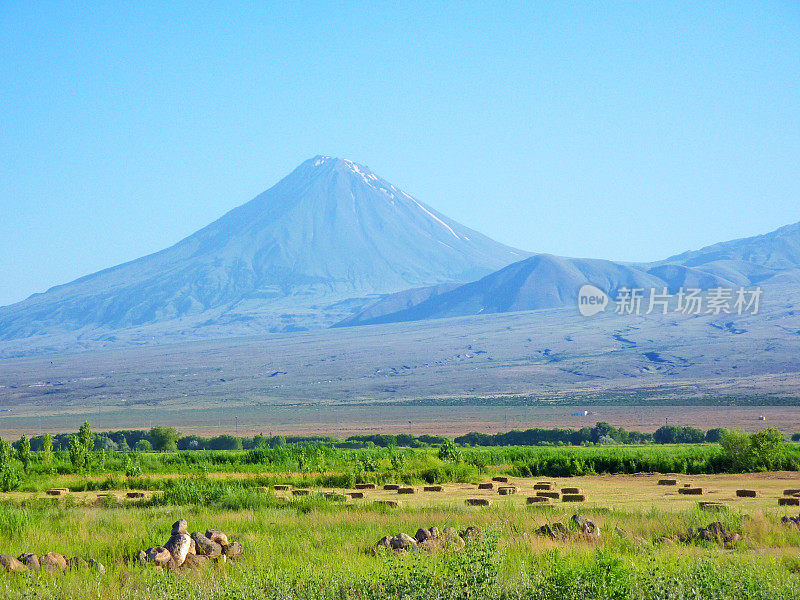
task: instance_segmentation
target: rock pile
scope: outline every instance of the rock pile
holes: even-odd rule
[[[796,516],[798,517],[786,516],[782,517],[781,522],[785,525],[800,528],[800,515]]]
[[[86,559],[79,557],[67,558],[58,553],[49,552],[41,556],[30,553],[23,553],[17,558],[0,553],[0,567],[9,572],[41,571],[53,573],[62,573],[68,570],[93,570],[100,574],[105,574],[105,568],[103,564],[92,558]]]
[[[385,551],[412,551],[423,550],[432,552],[446,550],[457,550],[465,547],[466,540],[480,536],[482,531],[478,528],[471,526],[459,532],[454,527],[446,527],[442,532],[436,526],[429,528],[419,528],[414,537],[404,533],[399,533],[393,536],[385,536],[378,541],[374,548],[374,552]]]
[[[549,524],[545,524],[534,532],[554,539],[562,540],[567,538],[571,532],[575,532],[588,538],[595,539],[599,538],[601,530],[600,527],[590,520],[579,514],[574,514],[571,519],[569,527],[560,522],[556,522]]]
[[[211,562],[224,562],[228,559],[235,559],[243,554],[243,546],[237,541],[230,542],[226,534],[216,529],[209,529],[203,534],[199,532],[188,533],[186,519],[181,519],[173,524],[170,538],[164,545],[140,551],[136,556],[134,561],[141,564],[149,564],[166,570],[183,569],[197,569]]]
[[[701,527],[697,529],[689,527],[685,533],[678,535],[678,540],[685,543],[700,541],[713,541],[722,544],[728,548],[732,547],[742,539],[741,535],[726,528],[722,522],[712,522],[706,527]]]

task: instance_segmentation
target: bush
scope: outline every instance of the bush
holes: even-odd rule
[[[226,434],[211,438],[207,444],[207,448],[211,450],[242,450],[243,446],[241,438]]]
[[[152,451],[152,444],[147,440],[142,439],[136,442],[134,449],[139,452],[147,452]]]

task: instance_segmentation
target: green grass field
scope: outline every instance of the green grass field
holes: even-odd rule
[[[642,501],[636,509],[560,506],[533,508],[509,501],[476,510],[438,497],[430,502],[417,499],[396,509],[379,508],[370,503],[328,504],[316,497],[306,497],[267,507],[229,509],[195,504],[137,506],[130,504],[91,506],[67,500],[8,500],[0,509],[0,542],[6,554],[58,552],[67,556],[95,557],[106,565],[107,573],[102,576],[89,572],[8,574],[0,580],[2,598],[390,598],[573,598],[583,595],[594,598],[793,598],[800,592],[800,530],[787,528],[779,522],[779,511],[742,506],[716,516],[692,508],[663,510]],[[171,523],[180,517],[188,519],[191,531],[219,527],[245,546],[245,555],[235,563],[217,564],[202,572],[163,572],[122,562],[136,551],[165,543]],[[482,528],[484,537],[458,552],[373,555],[370,550],[381,536],[403,531],[413,535],[418,526],[461,527],[472,525]],[[720,519],[744,538],[732,551],[713,542],[684,544],[657,540]],[[535,530],[546,522],[567,521],[576,510],[595,521],[603,529],[598,541],[575,536],[559,541],[536,535]],[[615,528],[625,529],[627,535],[616,534]]]
[[[450,448],[372,448],[349,450],[309,444],[248,451],[124,452],[91,453],[83,467],[77,469],[65,451],[47,458],[35,451],[25,473],[15,464],[16,488],[0,495],[0,552],[15,557],[25,552],[94,558],[106,565],[105,575],[80,569],[56,575],[43,572],[0,575],[0,598],[105,599],[398,598],[665,599],[800,598],[800,529],[782,524],[781,517],[800,515],[800,507],[777,506],[785,488],[800,488],[800,474],[793,470],[740,473],[717,444],[675,446]],[[244,546],[244,555],[235,561],[210,565],[198,571],[166,571],[128,561],[139,551],[166,543],[173,521],[187,518],[190,532],[219,528]],[[458,550],[373,553],[380,537],[430,527],[480,527],[483,534]],[[580,487],[586,501],[574,504],[555,499],[550,507],[525,504],[539,479],[553,481],[556,487]],[[567,522],[578,512],[601,526],[598,539],[573,532],[562,540],[536,533],[544,523]],[[689,527],[698,528],[718,520],[743,539],[729,546],[713,541],[679,540]],[[516,494],[501,497],[496,490],[478,490],[478,484],[503,475],[518,489]],[[798,446],[784,444],[770,458],[778,468],[796,465]],[[363,491],[364,498],[326,499],[323,493],[349,494],[358,482],[376,482],[377,489]],[[381,488],[387,481],[412,486],[416,493],[403,495]],[[679,486],[658,486],[660,475],[649,471],[674,472]],[[676,491],[684,483],[703,488],[703,496],[685,496]],[[726,507],[718,513],[700,510],[698,501],[716,501]],[[468,507],[464,500],[479,497],[491,500],[489,507]],[[67,488],[65,495],[52,498],[45,493],[48,488]],[[738,498],[736,489],[756,490],[756,498]],[[425,484],[442,484],[441,492],[424,492]],[[144,499],[127,499],[127,491],[144,491]],[[397,507],[378,506],[377,500],[396,500]],[[309,496],[292,495],[295,488],[309,489]],[[274,484],[289,484],[290,490],[275,492]]]

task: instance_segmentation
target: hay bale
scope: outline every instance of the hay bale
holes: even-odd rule
[[[346,501],[346,496],[342,494],[335,492],[329,491],[324,493],[324,498],[331,501]]]
[[[661,479],[659,480],[658,481],[658,485],[663,486],[676,486],[678,483],[677,479]]]
[[[397,501],[393,500],[378,500],[374,503],[379,506],[383,506],[391,508],[395,508],[399,507],[399,503]]]
[[[706,511],[717,512],[727,510],[727,506],[719,502],[705,501],[701,501],[699,504],[699,508]]]
[[[439,485],[433,485],[429,486],[424,486],[423,489],[424,492],[442,492],[443,490],[443,486]]]
[[[383,487],[384,490],[391,491],[396,491],[401,486],[398,484],[385,484]]]
[[[467,505],[472,506],[488,506],[491,504],[491,500],[487,498],[469,498],[465,500]]]
[[[581,494],[566,494],[562,495],[562,502],[585,502],[585,495]]]
[[[544,497],[554,499],[559,499],[561,495],[560,492],[556,491],[537,491],[535,495],[540,497]]]
[[[704,491],[702,487],[685,487],[678,490],[679,494],[688,495],[703,495]]]
[[[134,498],[132,499],[140,498],[144,498],[146,493],[142,492],[127,492],[126,496],[128,497],[126,498]]]
[[[548,490],[546,491],[552,490],[555,488],[555,484],[551,482],[539,482],[535,484],[534,483],[533,489],[536,490]]]
[[[493,490],[494,488],[494,484],[492,483],[481,483],[478,485],[478,489],[483,490]]]
[[[574,495],[583,493],[581,489],[582,488],[574,487],[563,487],[565,488],[561,488],[561,493],[564,494]]]
[[[351,492],[347,494],[352,499],[363,499],[365,496],[364,492]]]
[[[306,496],[311,494],[311,490],[305,489],[296,489],[292,491],[292,495],[295,496]]]
[[[398,494],[412,494],[416,493],[416,492],[415,488],[411,487],[399,487],[397,491]]]
[[[367,490],[376,489],[376,484],[372,483],[358,483],[354,486],[356,490]]]
[[[754,490],[740,489],[735,492],[737,497],[748,498],[753,498],[757,497],[757,492]]]
[[[539,496],[531,496],[526,499],[527,504],[551,504],[551,499],[547,497]]]
[[[45,492],[47,495],[54,496],[63,496],[70,492],[68,488],[51,488],[53,489],[49,489]]]
[[[507,483],[509,482],[509,478],[504,476],[497,476],[492,478],[492,481],[500,483]]]
[[[276,491],[289,491],[291,486],[289,485],[279,484],[277,484],[272,487]]]
[[[783,497],[778,499],[779,506],[800,506],[800,497],[797,498],[793,497]]]
[[[796,494],[800,493],[800,489],[787,489],[783,491],[783,495],[788,496],[792,496]]]
[[[498,488],[498,493],[501,495],[511,495],[516,493],[518,489],[514,486],[502,486]]]

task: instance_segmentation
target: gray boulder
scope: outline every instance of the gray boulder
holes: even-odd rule
[[[68,559],[68,565],[70,569],[75,570],[83,570],[88,568],[88,564],[87,561],[80,557],[72,557]]]
[[[423,528],[419,528],[414,537],[417,543],[421,543],[428,539],[433,537],[429,529]]]
[[[0,567],[4,568],[8,572],[21,572],[28,571],[28,567],[16,558],[12,556],[4,554],[0,554]]]
[[[181,570],[198,570],[205,567],[210,563],[210,559],[208,557],[194,554],[188,554],[184,562],[181,566]]]
[[[171,535],[188,534],[187,528],[188,522],[184,519],[180,519],[174,523],[172,527]]]
[[[172,559],[171,553],[163,546],[151,548],[146,551],[146,558],[147,562],[152,562],[158,566],[167,567]]]
[[[228,545],[229,543],[228,539],[225,533],[219,530],[215,529],[207,529],[205,535],[209,539],[215,542],[221,546]]]
[[[63,555],[53,552],[49,552],[40,557],[40,565],[42,569],[53,571],[63,572],[67,570],[68,566],[67,560]]]
[[[399,533],[391,539],[390,543],[392,550],[411,550],[417,548],[417,543],[415,539],[408,535],[404,533]]]
[[[235,559],[243,554],[243,546],[238,542],[234,541],[229,544],[221,547],[222,549],[222,555],[223,555],[230,559]]]
[[[180,567],[183,563],[188,555],[191,542],[191,539],[189,535],[185,533],[173,534],[164,546],[164,548],[171,554],[175,568]]]
[[[466,540],[472,538],[479,537],[483,531],[478,527],[472,526],[468,526],[467,528],[459,533],[460,537]]]
[[[600,528],[595,523],[579,514],[572,515],[572,524],[585,535],[590,537],[597,538],[600,536]]]
[[[384,549],[388,550],[392,549],[391,540],[392,538],[389,536],[385,536],[376,543],[375,548],[376,550],[380,550]]]
[[[560,522],[555,522],[551,524],[546,524],[536,530],[537,534],[546,536],[555,539],[564,539],[567,535],[568,532],[566,527]]]
[[[32,571],[40,571],[40,566],[39,558],[36,554],[28,553],[22,553],[18,558],[19,561],[26,566]]]
[[[202,556],[206,556],[214,558],[218,557],[222,555],[222,546],[216,542],[213,541],[206,536],[199,532],[193,532],[191,535],[191,539],[195,542],[196,554]]]

